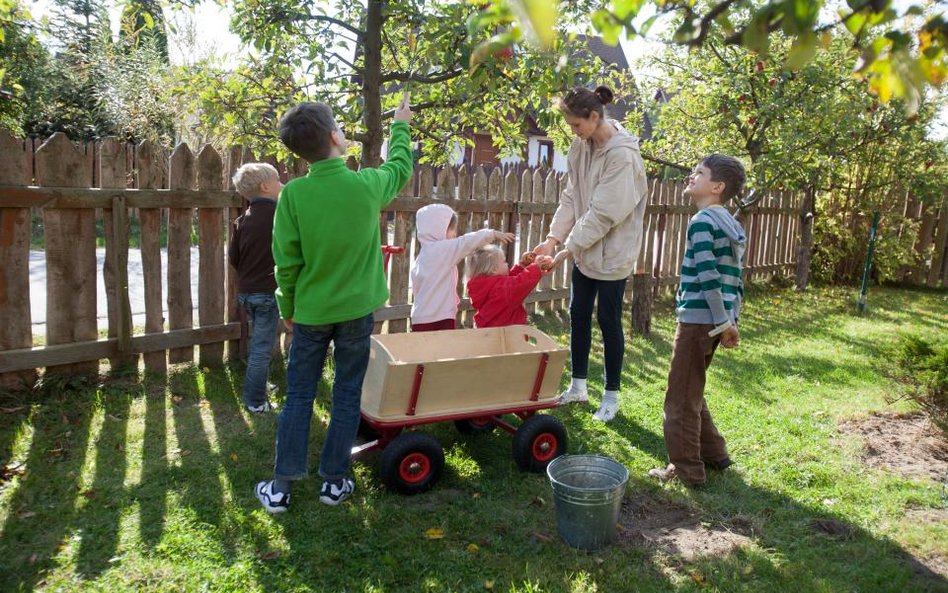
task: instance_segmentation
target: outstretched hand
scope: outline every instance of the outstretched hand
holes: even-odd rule
[[[515,240],[515,236],[513,233],[498,231],[494,231],[494,240],[506,244],[510,244]]]
[[[554,256],[550,265],[551,268],[559,266],[561,263],[571,257],[571,252],[567,249],[563,249]]]
[[[409,92],[405,90],[403,97],[394,114],[394,121],[401,122],[410,123],[412,115],[410,108],[410,99]]]

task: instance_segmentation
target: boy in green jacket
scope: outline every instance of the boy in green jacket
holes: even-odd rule
[[[331,417],[320,460],[319,473],[324,480],[319,501],[336,506],[352,494],[355,482],[349,477],[350,453],[359,423],[361,390],[368,362],[374,311],[387,301],[389,294],[384,276],[380,239],[380,211],[398,194],[413,172],[409,128],[411,116],[407,92],[394,115],[387,160],[380,168],[350,171],[342,158],[349,144],[328,106],[318,103],[302,103],[292,108],[280,122],[280,138],[292,152],[312,163],[307,176],[288,181],[282,192],[275,214],[272,245],[277,287],[276,296],[282,318],[293,327],[294,337],[289,353],[286,400],[278,421],[274,478],[256,484],[255,494],[269,513],[284,512],[289,506],[292,482],[307,477],[309,432],[314,400],[330,342],[334,345],[335,376],[332,389]]]

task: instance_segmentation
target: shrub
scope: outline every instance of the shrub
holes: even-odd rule
[[[893,349],[891,358],[889,375],[907,387],[904,396],[917,403],[930,418],[932,422],[948,435],[948,342],[932,343],[919,336],[913,335],[903,335]]]

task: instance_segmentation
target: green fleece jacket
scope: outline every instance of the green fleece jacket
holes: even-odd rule
[[[277,286],[276,296],[282,318],[306,325],[323,325],[358,319],[374,311],[387,301],[389,294],[383,270],[380,236],[380,212],[400,191],[411,175],[413,166],[408,123],[396,122],[392,124],[387,161],[381,167],[350,171],[342,158],[331,158],[312,163],[308,175],[289,181],[281,192],[274,220],[272,245]]]

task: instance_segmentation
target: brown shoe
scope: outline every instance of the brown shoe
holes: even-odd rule
[[[723,458],[723,459],[715,461],[704,461],[705,465],[711,469],[719,471],[723,471],[735,463],[728,457]]]
[[[663,482],[670,482],[676,479],[686,486],[692,488],[699,488],[704,486],[704,482],[690,482],[683,479],[679,474],[673,464],[669,464],[666,468],[655,468],[648,471],[647,474],[650,477],[655,478]]]

